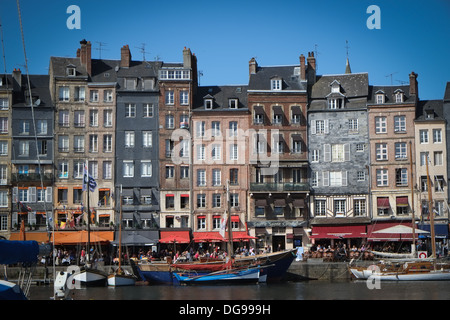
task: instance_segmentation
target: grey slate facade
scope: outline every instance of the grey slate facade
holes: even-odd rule
[[[369,162],[369,138],[367,109],[366,104],[369,90],[367,73],[355,73],[357,74],[327,75],[318,77],[317,81],[312,87],[308,112],[308,141],[311,187],[310,204],[312,219],[311,226],[326,225],[342,225],[369,222],[369,174],[368,170]]]

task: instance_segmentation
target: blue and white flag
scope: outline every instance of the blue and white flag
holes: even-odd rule
[[[89,186],[89,190],[92,192],[96,189],[97,185],[97,184],[93,177],[89,174],[88,175],[87,165],[85,164],[84,166],[83,181],[82,191],[86,191],[87,190],[87,186]]]

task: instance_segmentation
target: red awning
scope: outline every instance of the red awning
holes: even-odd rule
[[[311,238],[318,239],[331,239],[352,238],[366,238],[367,236],[366,229],[366,225],[357,225],[353,226],[345,225],[340,226],[313,226],[311,236]]]
[[[368,226],[367,231],[368,237],[368,241],[402,241],[400,240],[412,241],[412,233],[403,234],[395,233],[373,233],[376,231],[380,230],[399,225],[403,225],[411,227],[411,223],[391,222],[379,222]],[[416,238],[418,237],[418,233],[416,233]]]
[[[407,196],[403,196],[401,197],[397,197],[396,200],[396,205],[399,206],[407,207],[408,205],[408,198]]]
[[[220,234],[219,232],[194,232],[194,241],[197,242],[219,242],[224,241],[224,239]]]
[[[255,237],[251,237],[253,236],[248,235],[246,231],[233,231],[232,233],[233,241],[235,242],[244,241],[248,241],[251,239],[258,239]]]
[[[189,231],[183,231],[179,230],[177,231],[173,230],[175,231],[161,231],[161,237],[159,241],[161,243],[190,243],[190,238]]]
[[[234,222],[239,222],[240,220],[239,216],[237,215],[231,215],[231,221]]]
[[[389,200],[389,198],[387,197],[378,197],[377,200],[377,207],[380,209],[386,209],[390,207]]]

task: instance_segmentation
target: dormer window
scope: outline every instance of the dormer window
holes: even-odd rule
[[[238,109],[238,99],[233,98],[228,100],[229,108],[232,109]]]
[[[383,104],[385,101],[385,95],[383,91],[380,91],[376,92],[375,99],[376,97],[376,103],[379,104]]]
[[[434,119],[434,110],[432,109],[429,109],[425,110],[426,119]]]
[[[282,90],[282,79],[272,79],[271,82],[271,90]]]
[[[213,99],[205,99],[204,101],[204,105],[205,109],[209,110],[213,109]]]
[[[69,76],[76,76],[76,70],[75,66],[69,65],[71,66],[67,66],[66,69],[66,75]]]
[[[400,103],[404,102],[404,95],[402,91],[400,90],[396,90],[395,93],[395,101],[396,103]]]

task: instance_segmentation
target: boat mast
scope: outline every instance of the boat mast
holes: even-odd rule
[[[426,165],[427,175],[427,180],[428,198],[428,202],[429,202],[428,206],[428,210],[430,217],[430,229],[431,233],[432,249],[432,254],[431,258],[436,258],[436,245],[435,240],[434,219],[434,212],[432,200],[432,194],[430,176],[429,177],[428,154],[427,157]]]
[[[87,263],[89,266],[91,261],[90,246],[90,228],[91,218],[90,211],[90,207],[89,192],[90,194],[89,185],[89,176],[88,167],[86,163],[85,164],[85,173],[84,177],[85,181],[84,182],[86,186],[87,198],[87,228],[88,236],[87,253],[86,251],[87,257]]]
[[[228,232],[228,239],[227,248],[228,254],[231,258],[233,256],[232,233],[231,214],[231,205],[229,187],[229,180],[227,180],[226,192],[227,200],[227,204],[228,218],[227,222]]]
[[[119,206],[120,210],[119,231],[119,260],[118,273],[122,273],[121,266],[121,262],[122,252],[121,248],[122,232],[122,184],[120,187],[120,202]]]
[[[412,231],[413,241],[412,252],[415,258],[416,254],[416,249],[415,228],[415,222],[414,193],[414,183],[413,168],[412,147],[412,143],[410,140],[409,145],[410,145],[409,152],[410,163],[411,183],[411,207],[412,213],[411,211],[412,217]]]

